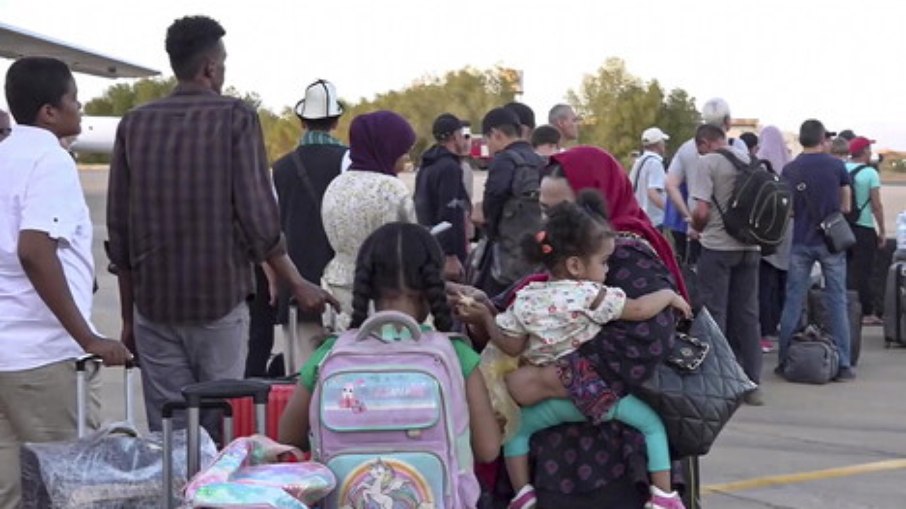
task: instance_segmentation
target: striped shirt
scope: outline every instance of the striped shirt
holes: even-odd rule
[[[152,321],[174,325],[203,324],[223,316],[254,292],[251,265],[285,252],[278,213],[257,112],[243,102],[192,84],[180,84],[170,96],[132,110],[120,121],[110,170],[107,217],[111,262],[132,271],[134,300],[138,312]]]

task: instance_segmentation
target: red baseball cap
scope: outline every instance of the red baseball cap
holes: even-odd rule
[[[875,140],[872,140],[862,136],[858,136],[849,142],[849,147],[850,155],[854,156],[859,154],[867,147],[876,142]]]

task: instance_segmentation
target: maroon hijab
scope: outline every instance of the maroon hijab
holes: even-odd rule
[[[595,189],[602,193],[607,204],[609,219],[615,230],[637,234],[650,243],[675,279],[679,293],[688,299],[688,294],[680,268],[670,245],[660,232],[655,229],[647,216],[636,201],[629,178],[620,163],[609,153],[599,148],[588,146],[579,146],[555,155],[551,159],[562,167],[564,176],[575,193],[585,189]]]

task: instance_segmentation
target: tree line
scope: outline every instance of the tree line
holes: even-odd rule
[[[623,60],[612,57],[594,73],[586,76],[578,88],[566,91],[567,101],[584,119],[579,142],[604,147],[625,161],[633,150],[638,150],[640,133],[646,128],[656,125],[671,135],[668,148],[674,150],[684,141],[692,136],[700,118],[692,96],[683,89],[678,88],[667,91],[655,80],[646,81],[629,73]],[[348,125],[357,114],[382,109],[388,109],[398,112],[410,121],[418,136],[412,155],[415,160],[432,143],[431,126],[437,115],[446,111],[472,123],[474,131],[479,131],[481,118],[488,110],[514,100],[519,87],[518,73],[503,67],[477,69],[468,67],[438,76],[422,77],[405,88],[378,94],[373,98],[344,103],[346,112],[341,118],[336,134],[338,138],[348,141]],[[84,108],[85,114],[95,116],[122,116],[132,108],[169,94],[175,85],[175,77],[142,79],[128,84],[117,84],[110,87],[100,96],[87,102]],[[224,93],[243,99],[258,110],[268,155],[271,162],[294,148],[302,134],[301,123],[289,106],[277,112],[263,106],[259,94],[228,88]],[[529,105],[534,107],[538,124],[545,123],[548,109],[553,105]]]

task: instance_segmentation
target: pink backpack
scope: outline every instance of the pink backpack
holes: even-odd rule
[[[476,507],[480,488],[474,473],[469,428],[469,415],[461,366],[448,335],[433,331],[423,332],[413,318],[401,313],[385,311],[374,314],[358,329],[343,333],[320,365],[310,410],[313,458],[327,466],[337,478],[337,488],[324,500],[324,509],[467,509]]]

